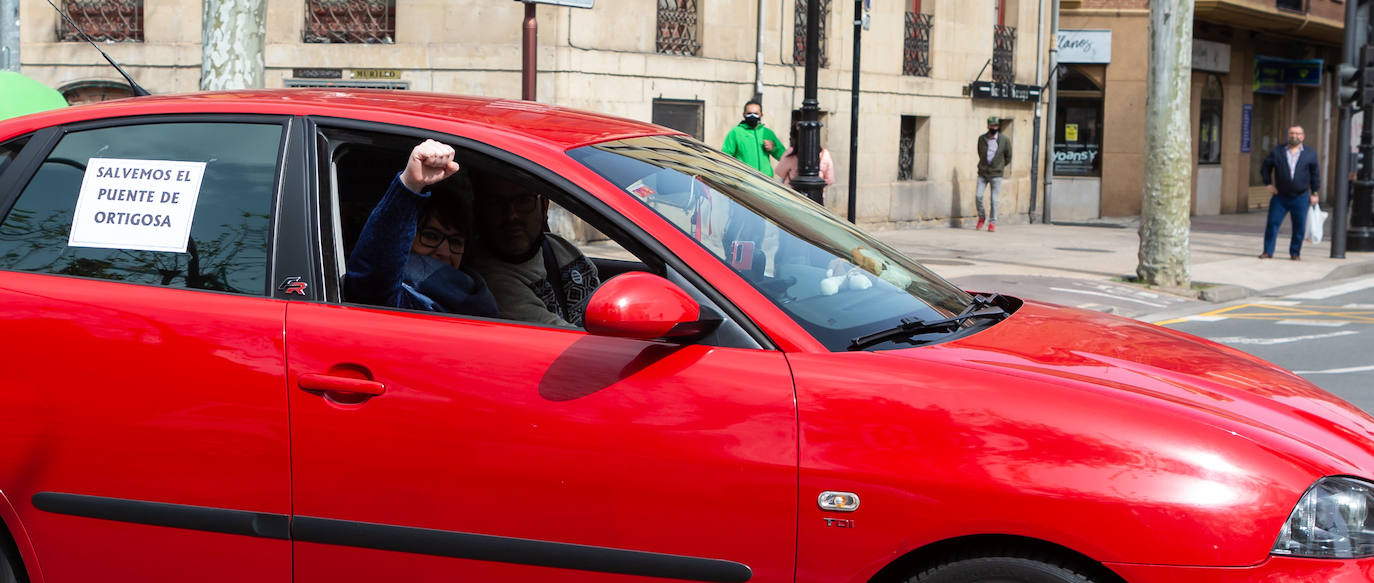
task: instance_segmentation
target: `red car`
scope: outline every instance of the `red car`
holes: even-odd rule
[[[464,581],[961,582],[1368,581],[1374,579],[1374,419],[1284,370],[1218,344],[1134,321],[1002,296],[969,294],[792,192],[697,141],[662,127],[532,103],[395,92],[288,90],[135,98],[0,121],[0,328],[6,336],[0,413],[0,581]],[[417,143],[428,138],[453,146],[472,200],[484,201],[479,179],[494,176],[545,197],[556,230],[577,232],[602,284],[578,303],[580,327],[377,305],[350,296],[345,280],[366,219]]]

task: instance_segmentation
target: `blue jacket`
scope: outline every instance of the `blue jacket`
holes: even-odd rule
[[[381,200],[369,216],[348,259],[344,287],[347,301],[411,309],[492,317],[498,316],[495,300],[482,278],[474,273],[454,268],[439,260],[411,253],[410,249],[416,235],[420,208],[429,195],[412,192],[401,183],[398,174]]]
[[[1262,163],[1260,172],[1264,185],[1274,184],[1280,195],[1295,197],[1320,189],[1320,169],[1316,151],[1305,145],[1299,155],[1295,172],[1290,172],[1286,144],[1282,144],[1272,150]]]

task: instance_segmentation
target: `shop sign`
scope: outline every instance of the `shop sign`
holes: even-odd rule
[[[352,72],[352,79],[373,80],[392,80],[401,78],[401,71],[393,69],[354,69]]]
[[[1004,83],[998,83],[986,81],[975,81],[970,85],[969,90],[972,97],[978,98],[1026,102],[1038,102],[1041,94],[1041,88],[1035,85]]]
[[[1299,60],[1262,56],[1256,56],[1255,91],[1265,93],[1285,93],[1287,85],[1321,86],[1321,71],[1324,63],[1323,59],[1305,59]]]
[[[1098,176],[1098,159],[1101,147],[1097,144],[1076,142],[1074,143],[1056,143],[1054,147],[1054,171],[1055,175],[1076,176]]]
[[[1106,64],[1111,62],[1111,50],[1112,30],[1059,30],[1057,38],[1058,62],[1070,64]]]
[[[1192,68],[1196,70],[1225,74],[1230,73],[1231,47],[1223,43],[1194,39],[1192,43]]]
[[[342,69],[332,68],[294,68],[292,75],[294,78],[307,79],[342,79]]]
[[[1241,135],[1241,153],[1249,153],[1251,149],[1253,114],[1253,104],[1242,104]]]

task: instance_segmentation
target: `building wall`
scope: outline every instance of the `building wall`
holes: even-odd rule
[[[1340,55],[1326,40],[1328,32],[1321,32],[1318,38],[1304,38],[1272,31],[1281,24],[1265,23],[1262,29],[1248,29],[1246,25],[1262,26],[1249,20],[1225,23],[1195,22],[1195,38],[1224,43],[1231,47],[1230,73],[1218,74],[1223,91],[1220,213],[1247,212],[1268,203],[1263,187],[1250,187],[1251,153],[1241,152],[1241,131],[1244,107],[1254,104],[1255,56],[1260,55],[1296,59],[1324,58],[1326,64],[1322,87],[1290,87],[1284,97],[1285,109],[1278,125],[1302,124],[1307,132],[1307,143],[1320,151],[1328,180],[1334,164],[1326,153],[1334,139],[1334,105],[1331,101],[1331,72]],[[1149,12],[1147,0],[1083,0],[1079,9],[1065,11],[1061,19],[1061,29],[1112,30],[1112,62],[1105,67],[1102,176],[1100,210],[1102,216],[1128,216],[1140,213],[1144,178],[1143,155],[1149,43]],[[1207,72],[1193,70],[1190,119],[1193,159],[1197,159],[1200,96]],[[1311,18],[1342,18],[1343,6],[1330,0],[1310,0]],[[1248,10],[1278,14],[1273,1],[1225,0],[1217,4],[1232,4]],[[1193,210],[1197,213],[1197,165],[1193,177]],[[1263,147],[1259,135],[1252,138],[1252,150]],[[1329,192],[1330,181],[1325,179],[1322,193]],[[1282,15],[1298,22],[1302,17]]]
[[[905,2],[874,2],[871,29],[863,32],[858,169],[860,222],[888,224],[971,216],[976,175],[975,140],[989,115],[1006,118],[1014,155],[1002,192],[1001,215],[1007,220],[1022,220],[1029,207],[1033,106],[1025,103],[971,99],[965,89],[975,79],[990,80],[995,0],[923,0],[923,10],[934,15],[931,77],[902,76]],[[594,10],[538,6],[538,101],[650,121],[655,98],[703,101],[703,140],[718,147],[754,91],[757,2],[750,0],[699,0],[701,53],[697,58],[655,53],[656,0],[597,0]],[[408,89],[513,98],[520,97],[522,3],[485,0],[397,0],[394,44],[315,44],[302,42],[305,14],[304,0],[266,0],[265,87],[283,87],[303,68],[341,69],[346,81],[358,70],[395,70]],[[101,44],[103,48],[153,93],[196,91],[200,81],[202,0],[144,0],[145,42]],[[840,212],[847,206],[853,2],[832,0],[827,29],[829,66],[820,71],[818,98],[827,123],[822,135],[836,165],[836,183],[827,191],[827,205]],[[22,72],[58,88],[89,80],[120,80],[97,53],[84,43],[56,42],[56,13],[42,0],[22,0]],[[764,0],[764,119],[785,141],[792,110],[802,106],[804,67],[792,60],[794,0]],[[1007,0],[1008,23],[1019,29],[1015,58],[1018,84],[1036,83],[1038,13],[1036,0]],[[918,152],[929,168],[924,180],[896,180],[902,115],[928,117]]]

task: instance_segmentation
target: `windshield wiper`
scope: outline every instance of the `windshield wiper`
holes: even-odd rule
[[[901,324],[884,330],[853,339],[848,347],[850,351],[860,350],[889,341],[932,332],[953,332],[964,322],[968,320],[988,317],[1005,318],[1009,314],[996,304],[999,298],[999,293],[988,296],[975,296],[972,302],[956,316],[935,320],[923,320],[904,318]]]

